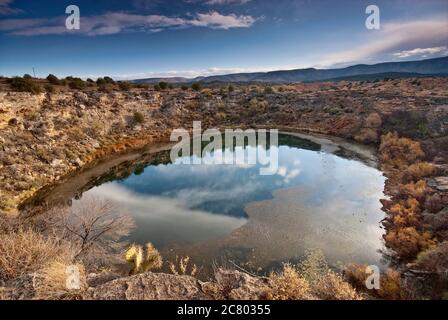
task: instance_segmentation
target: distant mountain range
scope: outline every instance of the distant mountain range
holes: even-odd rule
[[[253,73],[241,73],[203,77],[191,78],[174,77],[172,78],[152,78],[133,80],[130,82],[137,83],[156,83],[163,81],[170,83],[191,83],[195,82],[210,83],[216,82],[233,83],[261,82],[268,83],[285,83],[326,81],[353,80],[366,80],[388,78],[400,78],[422,76],[435,75],[448,76],[448,57],[436,58],[416,61],[396,62],[389,62],[370,65],[364,64],[360,64],[338,69],[317,69],[313,68]]]

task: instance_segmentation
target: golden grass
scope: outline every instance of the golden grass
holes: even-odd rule
[[[39,276],[35,281],[35,298],[41,300],[79,300],[83,299],[85,291],[87,290],[86,273],[83,265],[81,264],[72,265],[66,262],[55,261],[47,267],[43,269]],[[69,267],[76,267],[79,272],[79,289],[70,287],[67,282],[70,276]]]
[[[264,296],[267,299],[280,300],[304,300],[314,299],[337,300],[361,300],[362,296],[339,274],[331,270],[327,264],[323,254],[320,250],[308,250],[305,255],[305,259],[297,266],[293,266],[289,264],[284,265],[283,271],[279,273],[272,273],[269,277],[269,288],[265,291]]]
[[[31,230],[19,230],[8,233],[0,234],[0,279],[7,280],[15,278],[45,268],[57,259],[65,258],[69,259],[70,251],[65,246],[61,246],[55,239],[46,239],[41,235]]]

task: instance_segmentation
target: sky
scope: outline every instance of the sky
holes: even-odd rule
[[[362,63],[417,60],[448,55],[448,0],[263,0],[69,0],[0,0],[0,75],[11,76],[36,73],[37,77],[45,77],[51,73],[60,77],[68,75],[93,78],[108,75],[118,79],[177,76],[192,77],[231,73],[309,68],[330,68]],[[380,30],[366,29],[366,6],[374,4],[380,9]],[[68,30],[65,23],[67,18],[66,7],[74,4],[80,9],[80,30]]]

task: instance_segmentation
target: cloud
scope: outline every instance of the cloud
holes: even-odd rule
[[[0,0],[0,15],[6,15],[20,13],[22,12],[22,10],[14,8],[11,7],[11,6],[14,1],[15,0]]]
[[[172,70],[164,72],[146,72],[125,74],[113,75],[113,79],[126,80],[132,79],[155,78],[167,78],[174,77],[195,78],[201,76],[207,76],[222,75],[238,73],[255,72],[264,72],[282,69],[281,67],[269,67],[265,68],[261,67],[255,68],[228,68],[210,67],[212,68],[193,70]],[[97,78],[103,75],[92,75],[84,75],[83,78]]]
[[[125,32],[159,32],[166,29],[196,27],[202,27],[227,30],[233,28],[246,28],[250,27],[258,20],[250,16],[230,14],[228,15],[223,15],[215,11],[205,13],[197,13],[195,16],[187,18],[177,17],[171,17],[160,15],[142,15],[118,12],[111,12],[96,16],[81,17],[81,26],[80,30],[70,31],[65,28],[65,21],[66,17],[59,17],[47,19],[10,19],[0,21],[0,31],[5,31],[12,35],[30,36],[34,35],[65,34],[71,33],[82,34],[92,36],[115,34]]]
[[[376,58],[381,55],[392,55],[398,51],[411,51],[416,48],[432,48],[444,46],[448,41],[448,21],[445,17],[408,22],[382,24],[382,29],[376,32],[373,36],[366,39],[367,43],[350,50],[340,52],[326,56],[318,66],[328,67],[332,65],[339,64],[359,62]]]
[[[425,58],[429,56],[437,54],[444,55],[448,54],[448,51],[447,46],[440,46],[442,47],[422,48],[417,48],[410,50],[406,50],[394,53],[393,55],[399,58],[407,58],[411,57],[418,56]]]

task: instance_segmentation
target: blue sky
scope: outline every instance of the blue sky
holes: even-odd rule
[[[122,79],[162,76],[191,76],[310,67],[328,68],[353,64],[413,60],[448,55],[448,0],[338,0],[142,0],[98,0],[94,1],[76,0],[41,0],[37,1],[0,0],[0,74],[8,76],[31,73],[34,66],[37,76],[45,76],[50,73],[62,76],[96,77],[106,75]],[[79,31],[70,31],[65,28],[66,8],[70,4],[78,5],[81,13],[81,27]],[[380,8],[381,30],[369,30],[365,27],[366,7],[373,3]]]

